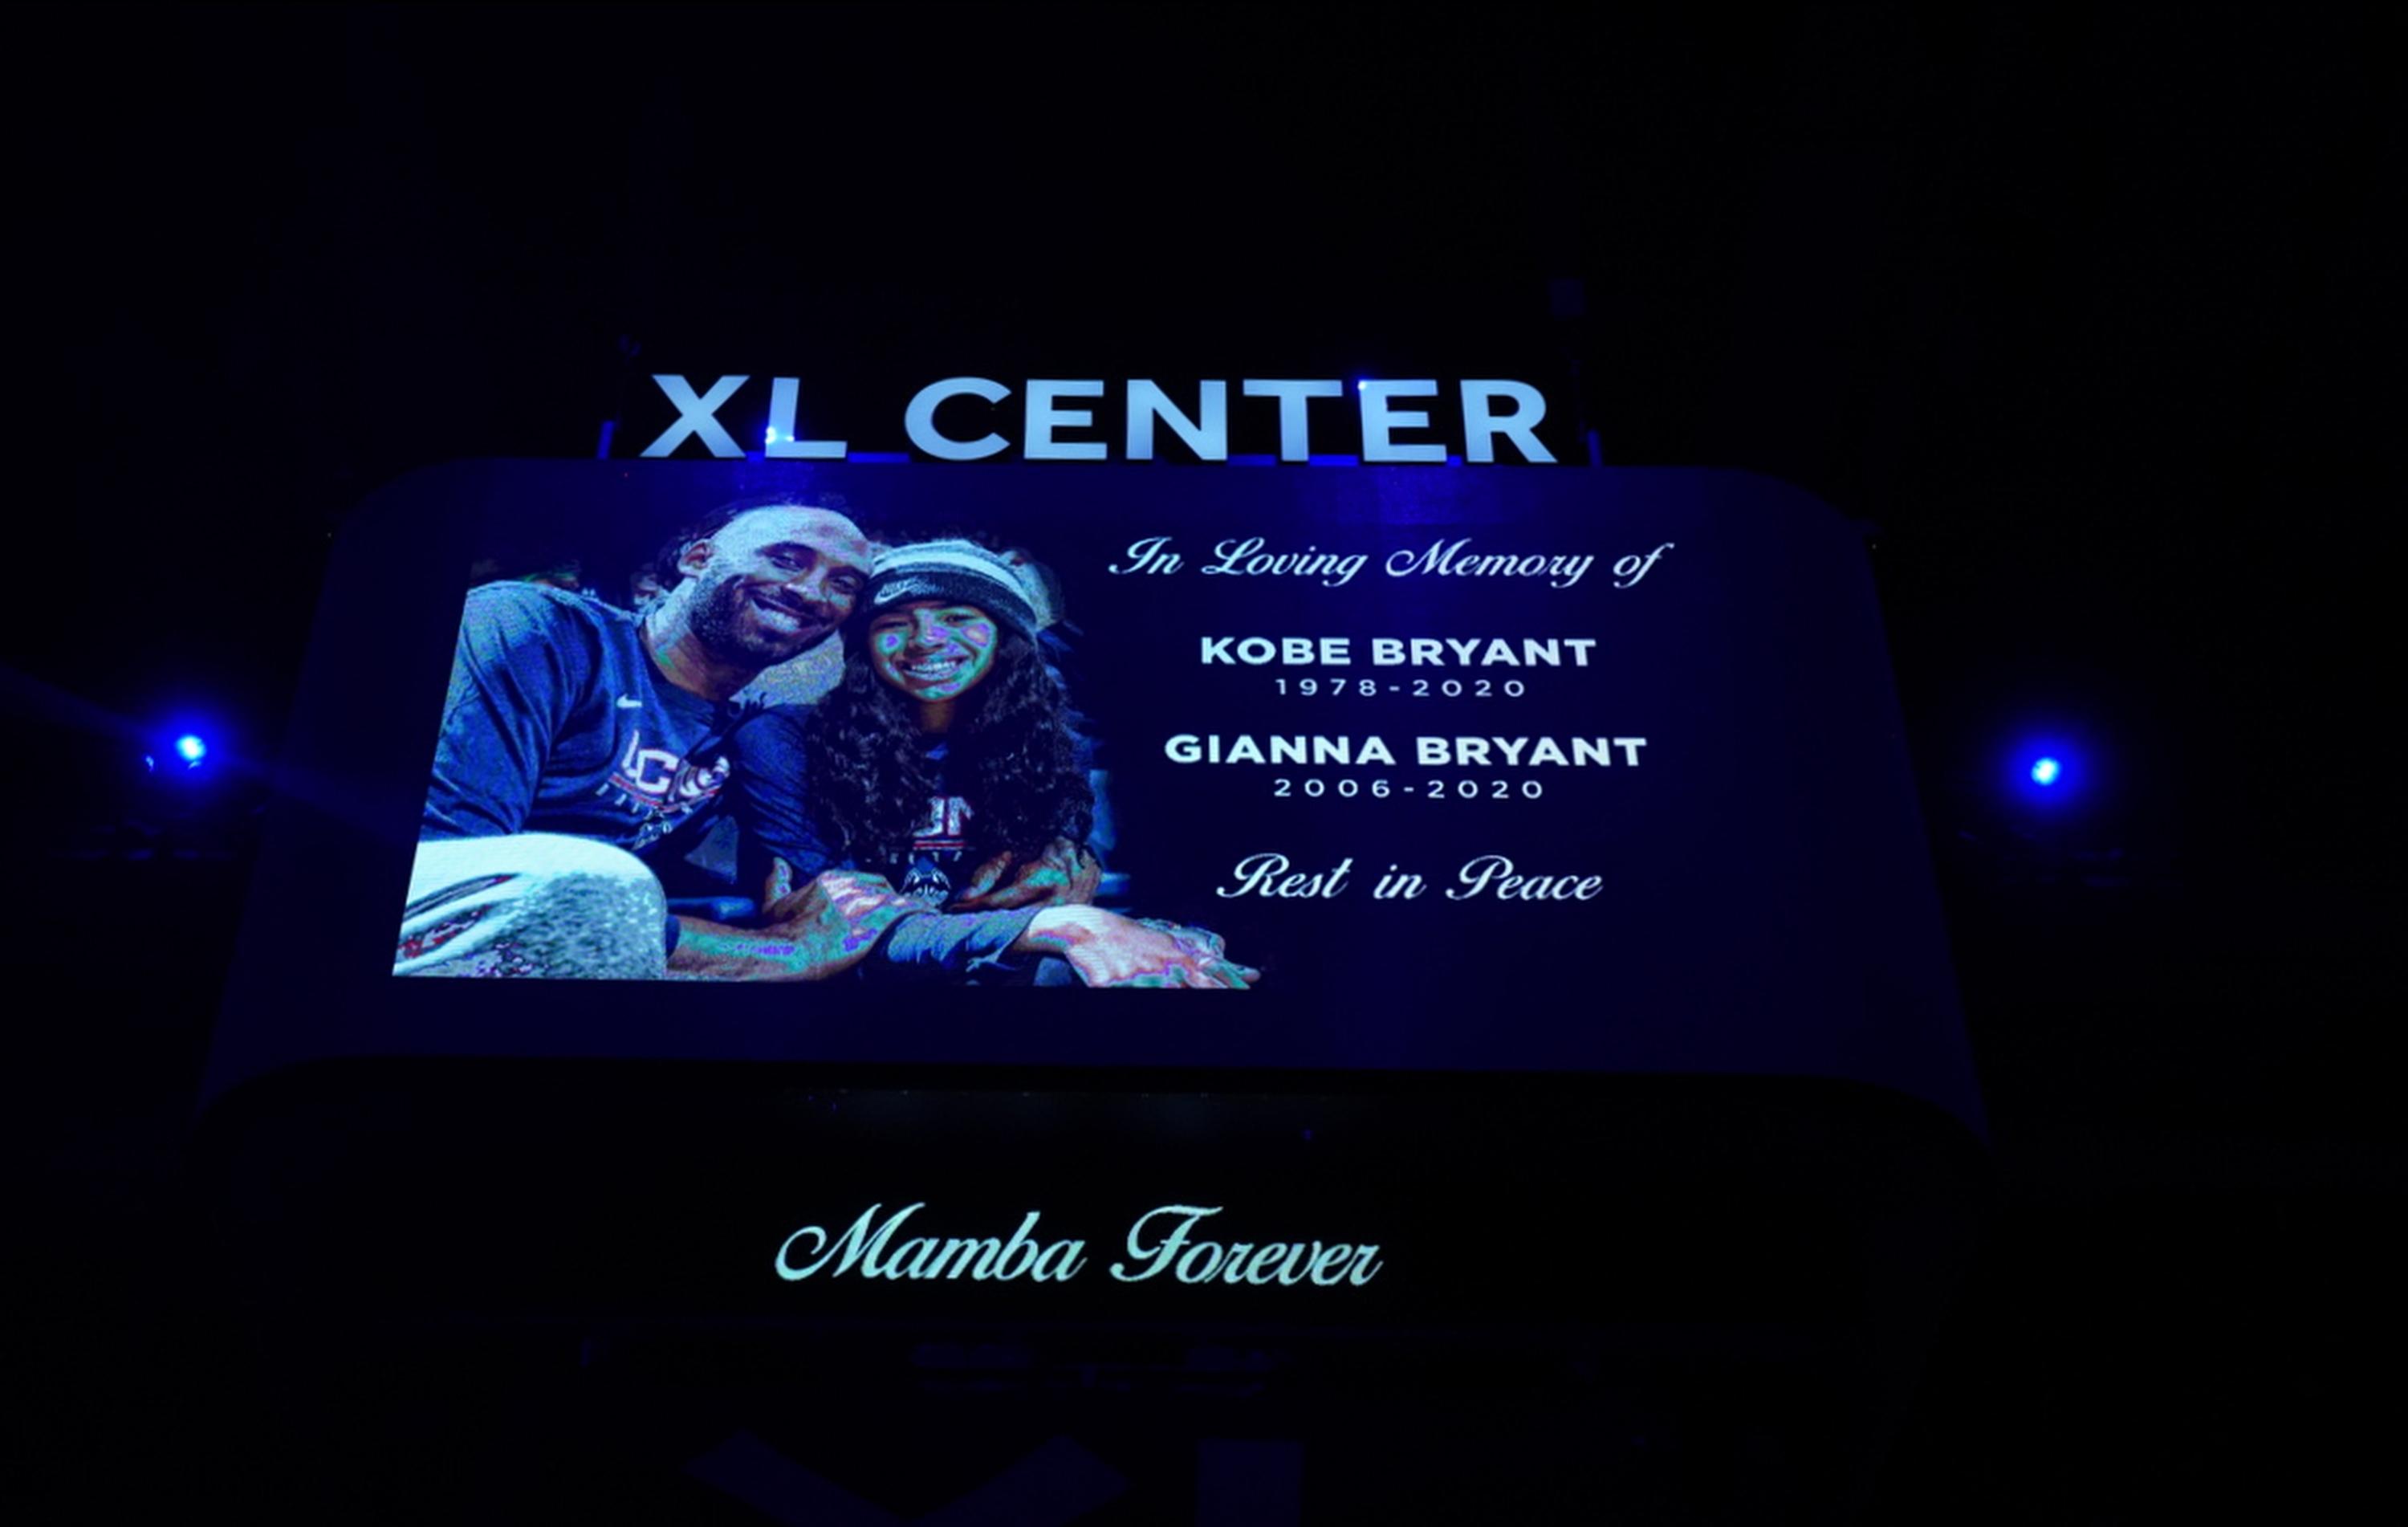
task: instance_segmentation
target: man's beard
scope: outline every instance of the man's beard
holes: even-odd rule
[[[708,653],[721,661],[761,669],[786,662],[824,638],[832,627],[817,623],[809,613],[802,616],[803,627],[793,636],[763,628],[738,575],[729,575],[695,602],[688,626]]]

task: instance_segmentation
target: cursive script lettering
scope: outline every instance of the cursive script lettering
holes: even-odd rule
[[[849,1275],[866,1279],[1065,1282],[1085,1268],[1084,1241],[1069,1238],[1042,1243],[1036,1235],[1039,1213],[1030,1210],[1009,1237],[949,1237],[905,1235],[909,1223],[926,1204],[915,1202],[883,1217],[883,1204],[872,1204],[838,1234],[820,1225],[805,1225],[785,1238],[773,1260],[777,1275],[786,1282]],[[1195,1235],[1199,1221],[1223,1213],[1222,1207],[1172,1203],[1150,1210],[1133,1222],[1126,1236],[1127,1260],[1111,1263],[1111,1277],[1120,1283],[1144,1283],[1168,1274],[1169,1283],[1254,1286],[1363,1286],[1383,1271],[1378,1243],[1304,1241],[1217,1241]]]
[[[1451,542],[1434,541],[1424,552],[1396,551],[1385,560],[1384,570],[1393,577],[1420,576],[1544,577],[1551,588],[1569,588],[1579,583],[1596,561],[1594,555],[1503,554],[1477,554],[1466,552],[1471,538],[1464,537]]]
[[[1234,867],[1235,886],[1215,887],[1215,895],[1226,899],[1251,895],[1283,899],[1335,898],[1343,892],[1354,862],[1351,857],[1343,858],[1333,870],[1310,873],[1291,872],[1291,861],[1283,854],[1268,852],[1250,855]]]
[[[812,1277],[835,1260],[830,1278],[852,1274],[870,1279],[958,1279],[966,1275],[972,1281],[1007,1281],[1025,1275],[1032,1281],[1067,1281],[1083,1266],[1082,1241],[1064,1240],[1042,1246],[1032,1238],[1039,1215],[1032,1209],[1008,1239],[913,1237],[896,1243],[896,1233],[925,1203],[914,1203],[875,1224],[882,1204],[872,1204],[840,1235],[832,1239],[821,1226],[804,1226],[787,1238],[777,1253],[776,1269],[781,1279],[797,1281]],[[793,1259],[798,1243],[807,1242],[807,1261]]]
[[[1317,578],[1323,587],[1338,587],[1349,583],[1369,559],[1364,553],[1341,555],[1325,552],[1309,545],[1301,552],[1265,552],[1266,540],[1261,536],[1222,540],[1213,547],[1214,561],[1201,565],[1204,575],[1240,576],[1301,576]]]
[[[1368,1284],[1382,1269],[1377,1244],[1353,1246],[1343,1243],[1225,1243],[1190,1237],[1199,1220],[1224,1212],[1220,1206],[1168,1204],[1148,1212],[1132,1225],[1125,1242],[1130,1261],[1111,1263],[1111,1277],[1122,1282],[1146,1282],[1168,1271],[1175,1281],[1187,1284],[1211,1283],[1292,1286],[1308,1281],[1323,1286]],[[1170,1223],[1148,1245],[1148,1226],[1167,1217]]]
[[[1445,892],[1450,900],[1466,900],[1486,896],[1501,900],[1591,900],[1601,891],[1602,875],[1550,874],[1518,874],[1514,861],[1503,855],[1488,854],[1469,860],[1458,872],[1459,886]]]

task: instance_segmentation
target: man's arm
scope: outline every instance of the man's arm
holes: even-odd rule
[[[545,591],[523,584],[493,584],[472,590],[466,601],[420,834],[439,839],[505,836],[524,831],[541,774],[562,721],[592,671],[593,655],[572,624],[561,618]]]
[[[1039,909],[985,913],[938,913],[916,900],[902,899],[906,915],[916,914],[908,927],[896,928],[896,918],[884,921],[873,942],[871,974],[893,976],[959,975],[1005,962]],[[796,894],[797,880],[806,888],[834,880],[873,887],[883,895],[896,895],[884,878],[858,872],[828,871],[813,881],[803,881],[804,872],[780,856],[772,856],[765,874],[764,900],[777,904]]]
[[[674,974],[714,979],[806,981],[825,980],[858,966],[899,921],[932,915],[919,903],[896,894],[880,877],[831,871],[775,901],[767,910],[767,922],[759,929],[738,929],[699,918],[679,917],[679,939],[667,960]]]
[[[1067,960],[1084,985],[1096,987],[1183,987],[1202,989],[1246,989],[1261,972],[1231,961],[1218,952],[1218,937],[1210,937],[1211,947],[1149,924],[1093,906],[1065,905],[1039,910],[1012,947],[1014,953],[1055,955]]]
[[[748,719],[733,736],[738,764],[730,797],[741,831],[739,874],[744,883],[761,886],[764,902],[778,903],[824,872],[834,872],[837,857],[810,815],[802,788],[807,776],[806,712],[782,707]],[[1044,856],[1018,868],[1018,874],[996,894],[940,915],[929,912],[876,946],[876,973],[900,976],[957,975],[1005,961],[1037,907],[1066,900],[1089,900],[1100,872],[1092,857],[1066,841],[1058,841]],[[972,891],[995,891],[1012,863],[1002,855],[973,872]],[[734,951],[706,929],[705,947]],[[889,890],[882,879],[856,876]]]
[[[1040,857],[1020,863],[1009,850],[979,865],[953,906],[964,912],[994,912],[1033,907],[1092,903],[1101,880],[1103,865],[1092,852],[1066,838],[1056,838]]]
[[[806,804],[807,751],[804,742],[805,711],[782,706],[747,717],[730,738],[737,766],[725,798],[739,828],[738,872],[739,884],[766,887],[761,897],[765,904],[777,902],[821,873],[837,868],[836,855],[823,840]]]
[[[775,903],[773,916],[791,912],[804,937],[781,932],[769,938],[688,918],[669,968],[733,978],[819,979],[870,960],[870,972],[894,976],[957,974],[1011,958],[1060,957],[1085,985],[1245,989],[1261,972],[1226,958],[1208,934],[1183,938],[1153,925],[1089,905],[1064,905],[990,913],[938,913],[896,893],[877,875],[831,871]],[[773,889],[788,867],[773,864]]]

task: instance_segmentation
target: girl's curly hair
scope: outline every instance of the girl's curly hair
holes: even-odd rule
[[[1066,692],[1030,638],[1000,630],[989,675],[967,695],[947,735],[950,789],[969,801],[969,860],[975,864],[1007,849],[1023,857],[1039,855],[1057,837],[1083,845],[1093,826],[1094,800]],[[939,788],[936,768],[926,758],[912,700],[877,678],[862,647],[854,645],[838,684],[813,710],[806,726],[806,773],[810,809],[838,857],[857,864],[884,864],[909,857],[912,838]]]

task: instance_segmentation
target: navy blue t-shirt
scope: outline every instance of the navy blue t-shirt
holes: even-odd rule
[[[641,853],[682,827],[701,827],[717,812],[733,766],[726,742],[736,711],[675,686],[662,675],[642,645],[636,616],[578,596],[530,583],[494,583],[472,590],[466,601],[420,834],[422,841],[548,832],[593,839]]]
[[[745,834],[747,861],[742,873],[750,884],[760,884],[769,857],[784,859],[800,882],[831,868],[855,869],[882,875],[902,893],[939,909],[964,887],[970,869],[967,827],[972,805],[950,789],[946,743],[938,740],[924,755],[933,768],[939,786],[915,828],[911,849],[902,857],[876,864],[853,858],[841,863],[811,817],[803,789],[807,709],[781,708],[748,719],[738,738],[738,783],[733,794]]]
[[[781,708],[749,717],[736,734],[738,764],[732,794],[742,836],[741,877],[750,886],[764,885],[771,858],[785,860],[797,886],[829,869],[853,869],[883,875],[898,891],[919,895],[936,909],[963,888],[971,869],[964,828],[970,807],[957,796],[941,791],[917,831],[911,858],[883,865],[840,860],[811,819],[804,785],[806,709]],[[1009,973],[1021,969],[1009,958],[1009,947],[1038,915],[1034,909],[909,917],[896,925],[863,972],[871,976],[907,972],[918,975]],[[931,750],[943,781],[942,742]]]
[[[806,707],[783,706],[749,716],[735,737],[737,774],[730,795],[741,833],[738,878],[748,888],[765,886],[771,859],[782,859],[790,868],[796,886],[832,868],[868,868],[841,864],[811,817],[807,802],[804,729],[810,711]]]

